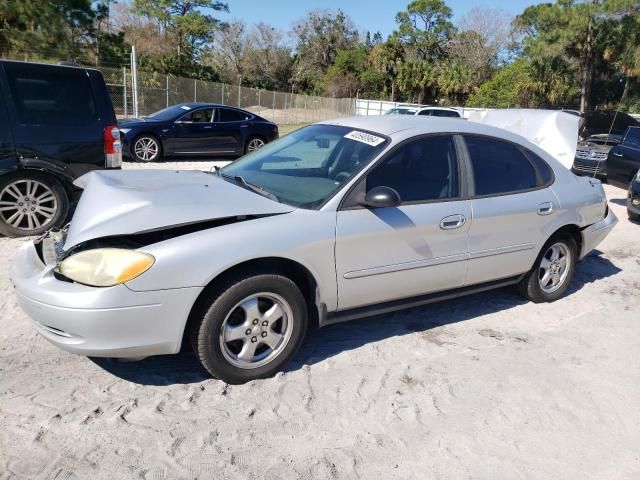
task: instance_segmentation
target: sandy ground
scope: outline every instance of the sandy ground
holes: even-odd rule
[[[607,186],[611,206],[622,221],[597,251],[580,263],[569,295],[554,304],[536,305],[523,301],[510,288],[323,329],[311,336],[284,374],[242,386],[230,386],[208,377],[191,354],[152,358],[139,363],[118,363],[108,360],[94,360],[62,352],[35,334],[19,308],[7,277],[8,265],[22,241],[0,238],[0,479],[312,479],[372,478],[429,479],[640,479],[640,226],[627,221],[624,206],[625,190]],[[192,162],[179,167],[209,168],[209,162]]]

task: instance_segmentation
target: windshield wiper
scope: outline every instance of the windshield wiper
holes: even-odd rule
[[[242,176],[238,175],[233,176],[227,175],[222,174],[223,177],[232,179],[253,191],[265,197],[280,203],[278,197],[259,186],[246,181]]]

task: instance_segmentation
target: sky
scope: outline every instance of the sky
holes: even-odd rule
[[[288,32],[294,22],[303,17],[312,9],[328,9],[335,10],[339,8],[349,15],[360,32],[373,31],[380,31],[385,39],[395,28],[395,17],[396,13],[405,9],[410,0],[280,0],[226,0],[230,10],[229,14],[219,13],[215,15],[222,20],[227,21],[241,19],[250,25],[259,21],[275,26]],[[539,2],[528,0],[511,0],[507,1],[493,0],[488,1],[474,0],[446,0],[447,5],[452,9],[454,16],[454,22],[462,17],[472,8],[476,6],[499,8],[513,15],[520,13],[528,6]]]

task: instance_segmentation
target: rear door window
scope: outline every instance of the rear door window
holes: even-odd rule
[[[234,122],[247,120],[249,117],[248,115],[242,112],[235,110],[227,108],[220,108],[218,111],[218,122]]]
[[[466,135],[465,139],[473,170],[475,193],[478,196],[510,193],[537,188],[541,183],[533,165],[519,148],[513,144],[496,138],[481,136],[474,136]]]
[[[99,116],[88,75],[84,69],[67,67],[53,68],[49,66],[33,64],[6,62],[4,66],[18,124],[25,126],[83,127],[95,125],[99,120]]]

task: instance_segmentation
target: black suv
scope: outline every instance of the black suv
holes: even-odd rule
[[[105,82],[100,72],[90,69],[70,66],[38,64],[13,61],[0,61],[0,234],[14,237],[40,234],[64,223],[79,191],[72,185],[75,179],[93,169],[120,168],[122,160],[120,138],[115,114]]]
[[[627,128],[640,125],[635,119],[626,113],[609,110],[598,110],[588,112],[584,115],[579,134],[580,140],[578,144],[572,169],[577,175],[592,175],[603,178],[607,176],[607,158],[610,150],[620,143]]]

